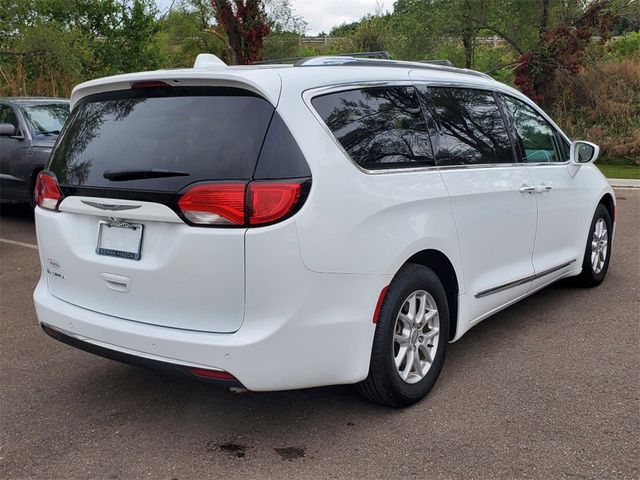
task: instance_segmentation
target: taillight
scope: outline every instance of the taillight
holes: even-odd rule
[[[135,90],[149,89],[158,88],[164,88],[171,87],[171,85],[165,82],[161,81],[141,81],[132,83],[131,88]]]
[[[301,183],[288,183],[254,182],[249,184],[248,195],[250,199],[250,213],[249,224],[256,225],[274,222],[288,214],[295,205],[300,197],[301,189]]]
[[[178,205],[185,218],[194,224],[203,225],[236,226],[254,226],[274,223],[291,215],[301,206],[305,196],[304,181],[294,180],[290,181],[259,181],[231,183],[217,183],[196,185],[188,189],[178,201]]]
[[[51,210],[57,210],[58,205],[63,196],[63,195],[54,176],[47,172],[39,172],[36,183],[34,195],[35,202],[39,207]]]
[[[189,189],[180,199],[178,203],[181,210],[187,219],[196,224],[223,225],[245,225],[245,183],[232,184],[209,184],[197,185]]]

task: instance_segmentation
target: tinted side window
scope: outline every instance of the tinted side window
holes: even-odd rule
[[[10,106],[6,105],[0,105],[0,123],[8,123],[13,125],[16,129],[20,126],[18,120],[14,111]]]
[[[440,148],[448,152],[439,163],[445,165],[464,165],[504,163],[510,163],[514,161],[512,148],[502,115],[492,93],[487,91],[472,89],[429,87],[429,93],[436,116],[441,126]]]
[[[524,154],[524,160],[531,163],[546,162],[560,162],[564,161],[560,148],[558,144],[555,132],[545,119],[537,112],[523,102],[512,97],[504,96],[506,104],[512,114],[517,135],[518,142]]]
[[[425,120],[415,91],[413,87],[377,87],[339,92],[316,97],[312,100],[312,104],[337,139],[355,162],[364,168],[371,169],[397,168],[435,165]]]
[[[570,159],[570,154],[571,144],[568,142],[558,134],[558,137],[562,148],[563,154],[563,161],[569,161]]]
[[[307,163],[299,147],[288,128],[279,114],[275,112],[264,141],[254,176],[255,179],[271,179],[292,178],[309,177],[311,174]]]

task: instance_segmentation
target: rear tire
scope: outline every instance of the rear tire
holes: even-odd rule
[[[583,261],[581,274],[576,278],[578,285],[587,288],[595,287],[603,281],[607,273],[612,250],[611,236],[613,229],[611,217],[608,210],[603,204],[599,204],[595,212],[589,231]]]
[[[406,264],[395,276],[388,288],[380,309],[373,344],[369,373],[366,379],[355,386],[359,392],[369,400],[386,406],[397,407],[409,406],[424,398],[436,382],[444,362],[449,335],[449,311],[445,291],[437,275],[427,267],[414,264]]]

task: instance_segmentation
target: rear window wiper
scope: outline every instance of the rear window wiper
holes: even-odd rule
[[[113,181],[121,181],[143,179],[158,178],[182,176],[189,176],[190,174],[184,171],[169,170],[163,169],[142,169],[138,170],[132,169],[130,170],[122,170],[114,171],[108,170],[104,171],[103,176],[106,179]]]
[[[60,130],[52,130],[50,131],[43,131],[37,133],[40,135],[58,135],[60,134]]]

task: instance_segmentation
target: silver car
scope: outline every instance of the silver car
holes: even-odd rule
[[[33,191],[37,175],[43,168],[62,128],[69,114],[69,101],[65,99],[30,97],[15,97],[11,98],[0,98],[0,199],[33,203]]]

